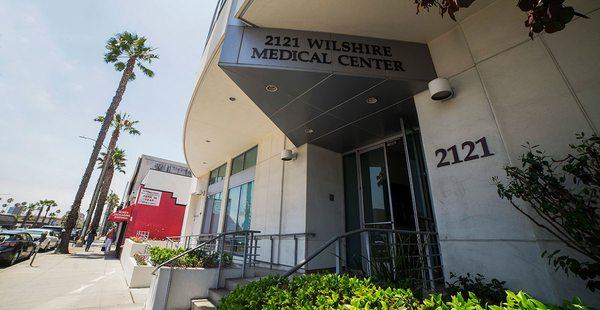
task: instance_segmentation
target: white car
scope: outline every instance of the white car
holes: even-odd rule
[[[59,240],[57,234],[53,230],[47,229],[34,228],[32,229],[27,229],[26,232],[30,234],[34,240],[38,245],[39,250],[47,250],[56,248],[58,244]],[[39,241],[43,233],[46,233],[46,238],[41,242]]]

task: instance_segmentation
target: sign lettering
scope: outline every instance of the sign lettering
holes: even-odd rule
[[[457,149],[457,145],[454,145],[446,149],[442,148],[435,150],[435,156],[440,158],[437,167],[442,167],[450,165],[482,158],[489,157],[495,154],[491,152],[487,143],[486,137],[483,137],[475,142],[471,141],[466,141],[461,144],[461,149],[467,152],[466,156],[461,160]],[[481,145],[482,154],[477,154],[477,145]],[[446,158],[450,152],[452,158],[452,162],[451,160]]]

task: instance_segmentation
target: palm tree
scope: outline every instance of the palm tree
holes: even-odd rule
[[[107,231],[109,226],[107,224],[108,220],[107,219],[109,214],[111,213],[118,207],[119,203],[119,198],[117,194],[111,191],[107,198],[106,202],[106,206],[107,206],[103,216],[102,222],[101,235],[105,235]]]
[[[115,170],[120,172],[125,173],[124,169],[126,160],[124,151],[122,149],[116,148],[113,154],[112,153],[112,158],[105,155],[101,161],[100,159],[101,165],[109,165],[107,171],[105,175],[106,177],[102,185],[97,204],[95,209],[94,216],[89,229],[89,234],[96,235],[99,224],[101,218],[104,205],[107,199],[108,194],[112,180]]]
[[[32,211],[38,206],[38,203],[32,203],[27,205],[27,203],[25,202],[21,203],[22,207],[26,205],[25,209],[26,211],[25,217],[24,215],[21,225],[22,228],[25,228],[25,225],[27,221],[31,215]]]
[[[50,211],[50,209],[57,206],[56,202],[55,202],[52,200],[50,201],[54,203],[46,204],[46,210],[44,216],[42,220],[42,226],[43,226],[46,219],[49,211]]]
[[[46,208],[46,215],[51,207],[56,207],[57,205],[55,201],[53,200],[43,199],[45,200],[41,200],[37,203],[39,212],[38,213],[34,223],[31,227],[36,227],[38,223],[39,219],[44,208]],[[47,218],[45,214],[44,219]],[[42,226],[43,224],[43,220],[42,220]]]
[[[114,128],[110,140],[107,151],[108,154],[112,154],[116,148],[116,144],[119,138],[121,131],[134,135],[138,135],[141,133],[133,126],[140,121],[131,120],[128,114],[117,113],[111,125]],[[103,170],[104,173],[100,174],[98,181],[97,188],[101,188],[99,192],[94,194],[84,222],[83,229],[78,244],[83,245],[83,240],[87,232],[89,223],[94,211],[99,197],[98,193],[101,192],[103,183],[107,180],[107,173]],[[102,122],[104,121],[104,116],[100,116],[95,119],[95,121]],[[104,155],[104,158],[111,159],[111,156]],[[112,165],[108,162],[107,168]]]
[[[135,75],[134,70],[136,66],[141,72],[149,77],[153,77],[154,73],[144,65],[151,62],[159,56],[153,53],[154,49],[150,46],[146,46],[146,38],[127,32],[123,32],[108,40],[106,45],[107,51],[104,56],[105,63],[112,63],[117,71],[122,72],[122,76],[115,94],[107,111],[94,146],[77,192],[72,205],[65,227],[58,250],[58,252],[68,254],[69,237],[77,222],[80,206],[82,201],[103,143],[107,134],[111,122],[122,99],[125,92],[128,81],[135,79]]]

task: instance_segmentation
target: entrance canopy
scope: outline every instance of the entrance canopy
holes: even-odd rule
[[[112,222],[128,222],[131,217],[131,213],[133,212],[134,206],[129,206],[129,207],[119,210],[118,210],[114,212],[109,215],[108,220]]]
[[[427,44],[386,40],[316,32],[230,26],[227,30],[219,65],[225,72],[246,94],[290,139],[297,146],[306,143],[311,143],[339,152],[351,150],[359,146],[382,139],[400,131],[402,118],[410,125],[418,125],[412,96],[427,89],[427,83],[436,77]]]

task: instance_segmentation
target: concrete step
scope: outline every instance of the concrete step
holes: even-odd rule
[[[191,310],[209,310],[216,309],[216,307],[212,302],[207,299],[197,299],[191,301]]]
[[[227,295],[230,291],[226,289],[209,289],[208,298],[208,300],[214,304],[214,305],[218,305],[218,304],[223,297]]]

